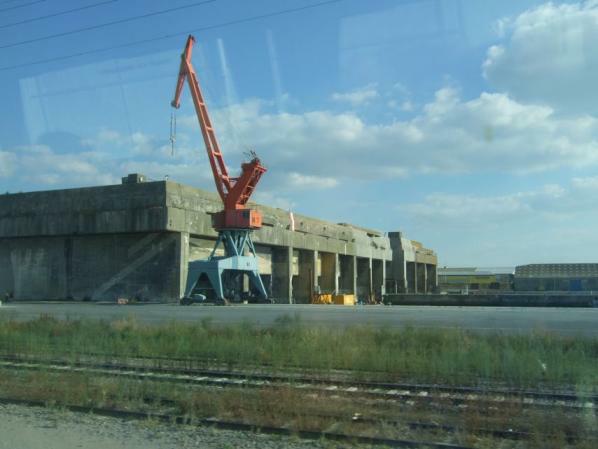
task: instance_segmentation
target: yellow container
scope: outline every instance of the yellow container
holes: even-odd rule
[[[314,294],[312,298],[312,304],[331,304],[332,302],[332,295],[330,294]]]
[[[332,299],[333,299],[333,303],[337,305],[355,305],[355,296],[352,294],[342,294],[340,295],[334,295]]]

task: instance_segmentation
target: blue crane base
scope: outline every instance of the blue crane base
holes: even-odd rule
[[[207,277],[217,299],[225,303],[231,298],[227,298],[225,292],[231,292],[225,284],[224,277],[225,272],[230,272],[246,274],[260,300],[265,301],[269,298],[259,273],[258,261],[253,243],[251,239],[251,229],[225,229],[219,231],[218,239],[208,259],[189,262],[186,287],[184,299],[191,302],[198,283],[203,276]],[[214,256],[221,243],[224,248],[224,256]]]

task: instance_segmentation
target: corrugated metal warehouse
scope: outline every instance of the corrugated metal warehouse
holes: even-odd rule
[[[517,266],[515,270],[515,289],[518,291],[570,291],[574,292],[585,291],[598,291],[598,263],[572,263],[570,264],[532,264]]]

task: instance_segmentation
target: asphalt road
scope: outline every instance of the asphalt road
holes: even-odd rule
[[[141,322],[152,323],[162,323],[174,320],[184,322],[195,322],[209,318],[213,324],[241,323],[245,321],[264,326],[271,325],[282,317],[298,317],[302,323],[309,325],[331,326],[364,325],[399,327],[410,325],[415,327],[444,328],[458,327],[478,331],[496,331],[508,333],[532,332],[537,330],[554,332],[564,335],[585,335],[598,337],[598,308],[537,308],[469,307],[399,306],[368,306],[290,305],[184,306],[165,304],[127,305],[77,303],[11,303],[0,306],[0,319],[30,320],[46,314],[61,318],[89,318],[112,320],[132,317]]]

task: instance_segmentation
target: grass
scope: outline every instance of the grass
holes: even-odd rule
[[[465,444],[481,448],[512,447],[589,449],[597,441],[586,438],[596,431],[595,423],[584,420],[584,416],[574,412],[569,414],[505,406],[494,410],[462,410],[458,408],[435,409],[423,405],[393,404],[331,395],[321,396],[307,395],[295,389],[235,389],[191,388],[181,385],[151,381],[136,381],[106,376],[98,376],[85,373],[56,373],[4,370],[0,369],[0,397],[20,398],[41,401],[58,408],[71,405],[141,411],[149,413],[166,413],[182,416],[191,424],[201,418],[214,417],[229,421],[239,421],[267,426],[284,426],[290,429],[338,432],[348,434],[430,441],[441,441]],[[481,437],[475,430],[480,429],[522,429],[533,433],[525,446],[518,442]],[[459,427],[464,431],[451,435],[438,430],[412,429],[407,423],[415,421],[443,423]],[[361,422],[350,419],[357,411],[365,417],[376,418],[376,423]],[[566,438],[573,433],[579,438],[570,444]],[[168,404],[160,403],[160,398],[168,399]]]
[[[163,325],[144,325],[130,319],[111,322],[88,320],[58,320],[44,315],[36,320],[25,322],[0,320],[0,351],[6,354],[33,354],[60,356],[84,353],[103,353],[118,357],[143,356],[209,359],[233,367],[264,365],[274,368],[294,367],[325,372],[336,369],[350,370],[355,377],[371,376],[374,371],[377,379],[460,384],[476,384],[482,382],[499,382],[513,387],[558,386],[574,386],[582,392],[595,392],[598,388],[598,338],[566,337],[540,332],[525,335],[479,334],[457,329],[435,329],[352,327],[341,329],[303,326],[299,320],[288,317],[281,319],[272,328],[259,328],[248,323],[228,326],[213,326],[208,319],[195,324],[175,322]]]

